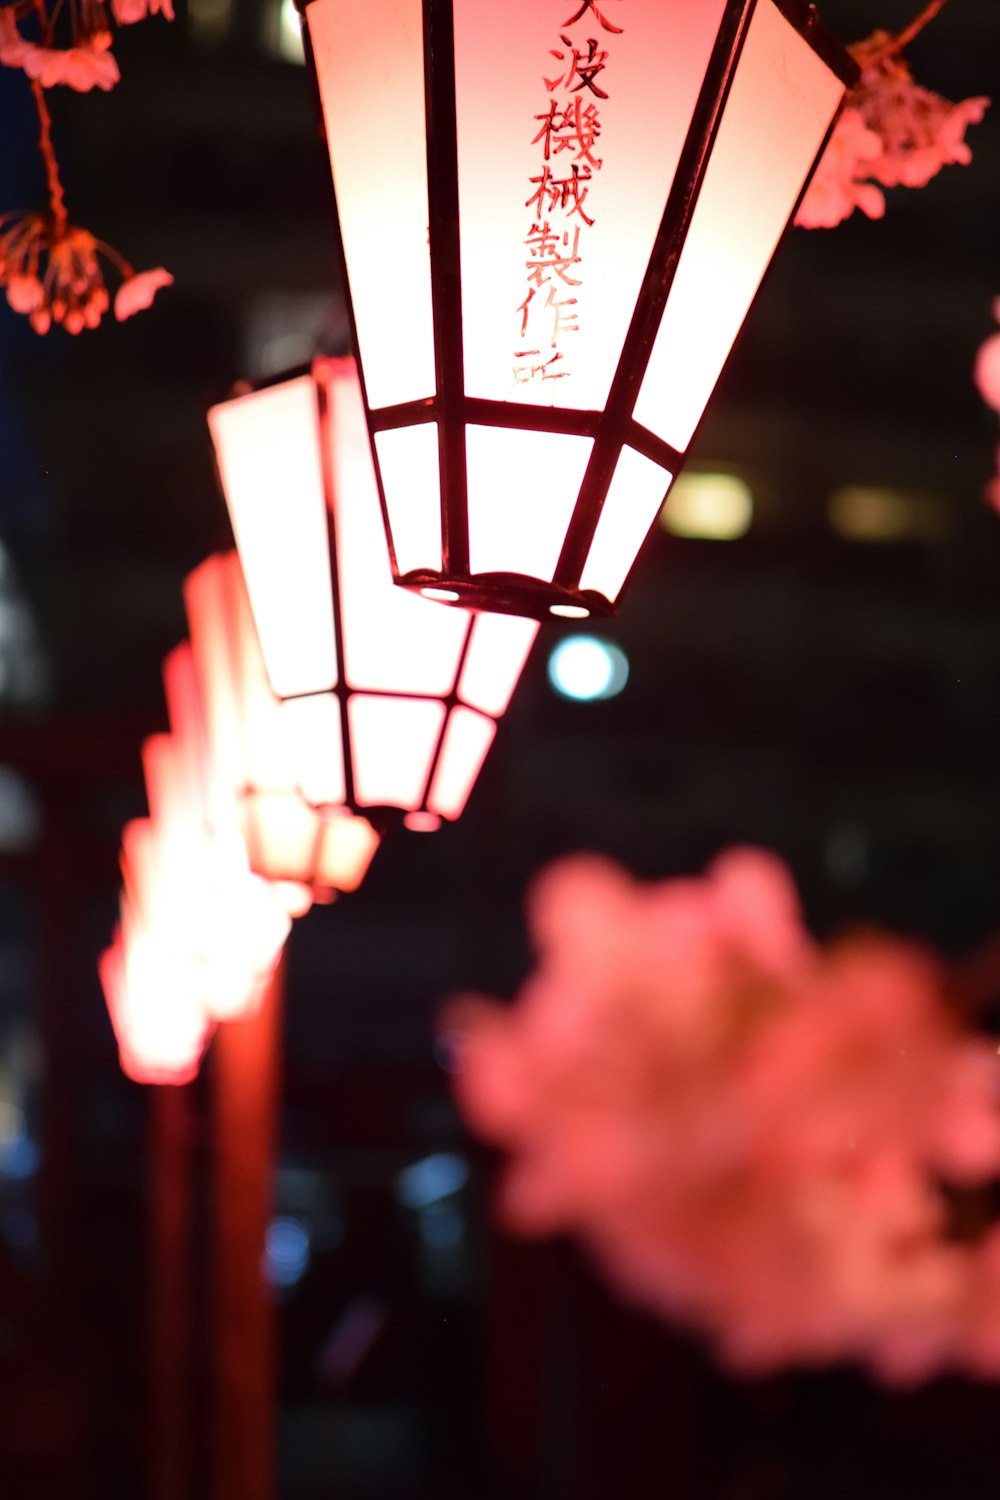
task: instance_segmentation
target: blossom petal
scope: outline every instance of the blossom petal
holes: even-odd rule
[[[161,267],[134,274],[122,283],[115,296],[114,311],[117,321],[123,321],[151,305],[158,290],[173,284],[174,280],[173,275]]]

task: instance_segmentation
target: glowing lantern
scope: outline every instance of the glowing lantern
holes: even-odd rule
[[[857,68],[802,0],[371,0],[308,0],[304,12],[328,139],[346,275],[394,574],[401,584],[448,600],[533,616],[608,614],[662,503]]]
[[[382,820],[401,812],[408,827],[424,830],[461,814],[539,629],[532,619],[449,610],[393,587],[358,379],[353,361],[319,361],[310,372],[236,397],[212,409],[209,422],[269,681],[281,703],[281,717],[300,754],[299,785],[310,806]]]
[[[180,1084],[195,1077],[212,1028],[203,1009],[195,1000],[176,954],[169,944],[156,943],[136,920],[129,902],[123,898],[120,922],[110,947],[100,956],[99,973],[119,1050],[123,1071],[137,1082],[153,1084]]]
[[[142,755],[150,817],[130,821],[123,830],[121,865],[124,885],[119,926],[99,968],[124,1070],[138,1081],[149,1083],[184,1082],[195,1075],[215,1023],[247,1015],[259,1004],[290,929],[290,914],[308,908],[311,894],[303,887],[270,884],[251,872],[240,831],[238,809],[212,767],[190,647],[186,643],[168,655],[163,670],[172,733],[151,736],[143,745]]]
[[[198,724],[185,723],[181,734],[175,717],[173,734],[152,736],[143,744],[143,763],[151,816],[130,821],[123,830],[121,865],[124,883],[121,926],[127,975],[138,961],[141,979],[130,979],[127,987],[148,995],[153,986],[145,967],[167,973],[173,1010],[199,1012],[209,1021],[229,1020],[249,1013],[258,1005],[291,928],[285,894],[250,872],[234,809],[229,825],[208,821],[203,746],[190,733]],[[194,684],[186,645],[169,656],[164,671],[176,702],[179,685]]]
[[[186,579],[184,588],[194,661],[204,701],[212,764],[240,819],[251,868],[271,881],[300,883],[321,899],[359,887],[380,840],[369,819],[354,815],[343,804],[335,766],[332,786],[321,756],[329,745],[324,723],[305,722],[297,705],[281,703],[269,686],[237,553],[210,557]],[[316,800],[308,802],[299,786],[308,787]],[[317,744],[308,733],[318,728],[321,736]]]
[[[210,1019],[228,1021],[256,1008],[291,927],[283,899],[250,870],[237,825],[221,835],[209,829],[184,777],[183,753],[174,735],[151,736],[143,748],[143,762],[152,817],[127,823],[122,836],[122,872],[129,906],[151,940],[168,949],[183,967],[185,988]]]

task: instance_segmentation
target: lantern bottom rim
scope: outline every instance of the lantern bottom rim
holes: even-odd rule
[[[543,579],[507,572],[497,572],[458,576],[444,571],[414,570],[393,579],[398,586],[436,600],[444,606],[484,612],[510,614],[542,621],[554,618],[599,618],[614,615],[615,607],[605,596],[594,590],[566,587]]]

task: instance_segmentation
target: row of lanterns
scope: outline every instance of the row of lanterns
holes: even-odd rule
[[[357,373],[351,360],[321,360],[307,373],[222,402],[208,417],[238,552],[211,557],[188,577],[183,588],[190,636],[163,664],[170,733],[149,738],[142,751],[150,816],[125,826],[122,850],[123,892],[115,941],[101,959],[101,975],[125,1071],[142,1082],[184,1081],[195,1074],[215,1023],[243,1016],[259,1002],[295,916],[360,886],[383,833],[395,822],[423,833],[461,814],[535,640],[537,621],[451,609],[394,587],[385,548]]]
[[[360,884],[382,834],[393,821],[422,832],[460,815],[544,618],[608,615],[685,459],[699,420],[857,69],[803,0],[421,0],[306,0],[304,22],[320,97],[338,210],[341,264],[360,367],[332,359],[214,406],[208,420],[239,556],[210,558],[184,585],[191,638],[165,665],[171,733],[148,741],[143,755],[151,815],[124,831],[121,922],[101,968],[125,1068],[137,1077],[191,1076],[214,1024],[254,1006],[296,914]]]

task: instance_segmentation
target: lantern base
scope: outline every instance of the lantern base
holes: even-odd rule
[[[595,591],[561,586],[549,581],[515,573],[495,572],[462,577],[425,570],[414,570],[395,579],[397,585],[439,602],[477,611],[510,614],[542,621],[553,618],[578,619],[607,617],[615,614],[615,607],[605,596]]]

